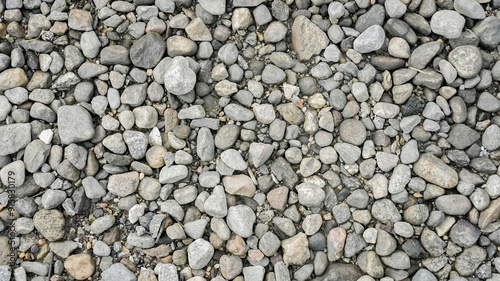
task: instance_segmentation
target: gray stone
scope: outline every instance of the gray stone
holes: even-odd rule
[[[353,44],[353,48],[360,53],[368,53],[379,50],[383,46],[385,39],[385,32],[383,28],[379,25],[372,25],[364,31],[355,39]]]
[[[320,207],[323,203],[324,200],[326,196],[325,192],[318,186],[312,183],[302,183],[296,187],[296,189],[298,193],[298,197],[299,203],[307,207]]]
[[[469,0],[458,0],[454,1],[454,9],[461,14],[469,18],[476,19],[480,20],[485,19],[485,12],[481,5],[478,2]]]
[[[203,161],[209,161],[213,159],[214,158],[215,150],[214,138],[209,128],[205,127],[203,127],[198,131],[197,142],[197,149],[196,151],[199,158]]]
[[[286,79],[286,75],[284,71],[276,66],[271,64],[267,64],[262,73],[262,81],[267,84],[278,84],[282,82]]]
[[[481,138],[481,135],[477,132],[466,125],[462,124],[455,124],[449,133],[447,140],[448,142],[458,149],[464,149],[470,146],[474,143]]]
[[[482,136],[482,145],[486,150],[493,151],[499,148],[500,146],[500,127],[494,124],[487,127]]]
[[[173,165],[171,166],[166,166],[162,168],[159,175],[159,179],[160,183],[164,184],[167,183],[175,183],[187,177],[189,172],[186,166],[180,165]]]
[[[253,225],[256,218],[254,213],[250,207],[243,205],[237,205],[229,208],[226,219],[228,227],[234,232],[239,235],[245,238],[250,237],[253,233]]]
[[[444,36],[449,39],[459,38],[461,34],[465,24],[465,19],[458,13],[454,11],[450,10],[442,10],[435,12],[432,16],[430,23],[431,27],[433,33]]]
[[[207,241],[201,238],[198,238],[188,246],[187,251],[188,256],[189,266],[194,269],[201,269],[205,267],[211,260],[214,253],[214,249],[212,245]]]
[[[14,153],[27,146],[31,141],[31,124],[11,124],[9,125],[4,125],[0,127],[0,156],[5,156]]]
[[[33,220],[34,225],[37,230],[41,235],[47,239],[52,242],[61,239],[65,236],[65,220],[63,215],[60,211],[56,210],[48,210],[42,209],[35,213]]]
[[[477,23],[472,29],[472,30],[478,38],[479,36],[480,44],[489,49],[493,49],[493,48],[497,47],[500,42],[500,19],[495,16],[490,16],[485,19]]]
[[[82,107],[78,106],[61,106],[58,110],[57,114],[58,126],[59,135],[63,144],[67,144],[76,143],[89,140],[94,137],[95,131],[91,116],[87,110]]]
[[[343,141],[354,145],[359,146],[363,144],[366,139],[367,133],[365,126],[361,121],[354,119],[345,119],[341,124],[339,129],[340,137]]]
[[[418,161],[414,164],[413,168],[413,172],[420,177],[427,181],[440,186],[444,188],[451,188],[455,187],[458,183],[458,176],[457,172],[438,158],[430,154],[423,154]]]
[[[374,202],[372,206],[371,212],[373,217],[379,221],[383,223],[391,222],[394,223],[401,220],[401,216],[397,208],[394,204],[393,202],[388,199],[382,199]]]
[[[313,55],[317,55],[324,49],[328,46],[329,40],[327,36],[319,27],[304,16],[301,15],[295,18],[292,28],[292,44],[293,50],[297,53],[299,61],[309,60]],[[315,44],[311,44],[311,42],[315,42]]]

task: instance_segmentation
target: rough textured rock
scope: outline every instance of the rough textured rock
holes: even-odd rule
[[[304,16],[298,16],[294,21],[292,28],[292,45],[295,52],[297,53],[299,60],[308,60],[314,55],[319,54],[322,50],[326,48],[329,41],[327,36],[319,27]]]

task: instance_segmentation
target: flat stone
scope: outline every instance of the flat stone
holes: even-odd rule
[[[93,29],[92,25],[93,21],[92,15],[88,11],[79,9],[71,9],[70,13],[69,11],[68,24],[69,28],[79,31],[89,31],[93,30]]]
[[[464,195],[455,194],[453,195],[444,195],[439,197],[435,200],[435,204],[437,208],[447,214],[452,215],[464,215],[468,213],[472,206],[470,200]]]
[[[136,281],[137,279],[135,275],[124,265],[120,263],[115,263],[105,270],[103,271],[101,275],[104,281]]]
[[[225,13],[226,9],[226,1],[224,0],[214,0],[216,1],[210,0],[199,0],[199,4],[203,7],[203,9],[213,15],[222,15]]]

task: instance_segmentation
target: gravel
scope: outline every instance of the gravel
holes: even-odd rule
[[[0,4],[0,152],[0,280],[123,280],[301,280],[498,280],[499,274],[497,247],[500,243],[500,196],[499,155],[500,141],[499,50],[500,36],[499,1],[397,1],[256,0],[169,0],[101,1],[70,3],[64,1],[8,0]],[[9,242],[7,230],[14,230],[14,243]],[[8,260],[12,244],[18,257]]]

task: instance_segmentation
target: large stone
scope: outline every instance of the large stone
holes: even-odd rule
[[[435,12],[431,19],[430,24],[433,33],[444,36],[449,39],[453,39],[458,38],[462,34],[462,30],[465,25],[465,18],[458,13],[454,11],[450,10],[442,10]]]
[[[464,124],[455,124],[452,128],[448,135],[447,141],[451,144],[458,149],[464,149],[468,147],[474,143],[481,138],[480,134],[471,128]]]
[[[283,261],[290,265],[301,265],[308,261],[310,257],[309,244],[307,239],[307,235],[301,232],[290,238],[286,239],[282,241],[283,253]]]
[[[148,69],[153,68],[158,64],[163,57],[166,50],[166,42],[159,33],[153,32],[148,32],[148,33],[135,42],[130,49],[130,59],[135,66]]]
[[[120,263],[115,263],[108,268],[104,271],[101,274],[103,281],[136,281],[137,279],[133,272],[130,271],[124,264]]]
[[[29,123],[23,124],[19,123],[17,124],[4,125],[0,126],[0,156],[6,156],[14,153],[27,146],[31,141],[31,126]]]
[[[337,227],[330,230],[327,237],[328,258],[330,262],[338,260],[342,257],[342,255],[344,248],[347,235],[347,234],[344,228],[341,227]]]
[[[455,268],[460,275],[465,276],[469,276],[473,274],[479,266],[486,258],[487,254],[486,250],[479,246],[472,246],[472,247],[464,249],[464,251],[456,258],[455,263]]]
[[[413,172],[420,177],[431,183],[435,184],[448,189],[455,187],[458,183],[458,175],[456,171],[438,158],[431,154],[423,154],[418,161],[414,164],[413,168]]]
[[[257,168],[264,164],[271,156],[274,150],[274,148],[271,144],[259,143],[253,142],[255,143],[251,143],[249,150],[250,158],[251,161],[256,168]]]
[[[334,262],[336,263],[330,263],[325,273],[322,275],[312,280],[315,281],[352,281],[361,280],[360,278],[364,275],[358,266],[352,264],[340,263]]]
[[[25,72],[22,68],[11,68],[6,70],[5,70],[0,73],[0,92],[11,89],[16,87],[25,86],[28,82],[28,78]]]
[[[41,235],[50,241],[56,241],[64,237],[65,233],[65,220],[63,214],[59,211],[54,209],[48,210],[43,209],[34,214],[33,221],[35,227]]]
[[[68,19],[68,25],[70,29],[73,29],[79,31],[90,31],[94,28],[92,27],[93,19],[91,13],[88,11],[80,9],[71,9]]]
[[[228,176],[223,178],[223,182],[225,189],[229,194],[250,197],[250,198],[255,195],[256,189],[255,185],[250,177],[243,174],[238,175]]]
[[[292,45],[293,49],[297,54],[299,61],[306,61],[310,59],[313,55],[319,55],[320,52],[328,46],[329,42],[328,36],[314,23],[304,16],[300,15],[294,21],[292,28]]]
[[[228,227],[235,233],[245,238],[250,237],[253,233],[253,225],[256,219],[256,217],[254,213],[250,207],[243,205],[236,205],[238,206],[233,206],[228,209],[227,218],[226,217]]]
[[[90,114],[87,110],[80,106],[75,105],[73,106],[62,106],[58,109],[57,116],[59,134],[62,144],[68,144],[81,142],[89,140],[93,138],[95,133],[94,125]]]
[[[207,265],[211,260],[214,253],[214,249],[212,245],[207,241],[201,238],[197,238],[193,243],[189,244],[187,251],[188,254],[189,266],[194,269],[201,269]]]
[[[477,37],[479,37],[480,43],[483,46],[489,49],[493,49],[497,47],[500,42],[500,19],[496,16],[492,15],[481,21],[474,26],[472,30]]]
[[[107,189],[112,193],[118,196],[123,197],[131,194],[136,191],[139,183],[139,174],[136,172],[128,172],[130,173],[119,174],[110,176],[108,182]]]
[[[94,272],[95,268],[94,262],[90,254],[83,253],[82,254],[78,254],[70,256],[66,259],[64,263],[64,267],[71,276],[77,280],[84,280],[92,276]]]
[[[196,75],[193,70],[189,67],[189,63],[187,59],[183,57],[179,56],[174,58],[165,71],[164,79],[165,87],[168,91],[175,95],[184,95],[190,92],[194,87],[196,83]]]
[[[457,71],[458,75],[465,79],[474,77],[479,73],[482,68],[483,64],[482,56],[479,49],[477,47],[470,45],[466,45],[457,47],[450,52],[448,56],[448,61],[454,66]]]
[[[224,0],[200,0],[198,1],[204,10],[213,15],[222,15],[225,13],[226,9],[226,1]]]
[[[485,228],[491,223],[499,219],[500,217],[500,198],[497,199],[492,201],[491,201],[488,207],[488,208],[481,212],[480,217],[479,215],[478,226],[481,228]]]
[[[362,53],[368,53],[379,50],[383,45],[385,41],[385,33],[383,28],[379,25],[373,25],[368,28],[355,39],[353,43],[353,47],[357,52]]]

